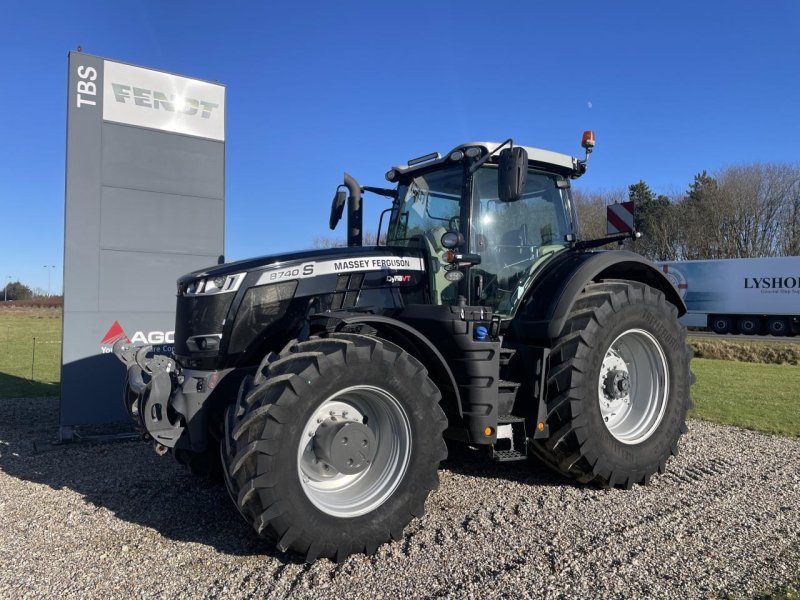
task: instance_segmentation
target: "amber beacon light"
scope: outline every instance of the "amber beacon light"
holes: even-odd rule
[[[589,152],[594,148],[595,144],[595,135],[593,131],[589,130],[583,132],[581,146]]]

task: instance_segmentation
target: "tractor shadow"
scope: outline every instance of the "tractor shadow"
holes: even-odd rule
[[[2,372],[0,372],[0,399],[5,398],[33,397],[50,396],[58,395],[60,390],[60,384],[58,383],[36,381]]]
[[[20,480],[45,485],[54,490],[70,490],[78,494],[90,505],[110,511],[119,519],[153,529],[169,540],[206,544],[225,554],[274,558],[284,564],[302,562],[301,557],[278,552],[273,545],[258,537],[237,512],[222,482],[213,482],[193,476],[170,456],[158,457],[149,444],[141,441],[54,443],[58,426],[58,398],[0,399],[0,472]]]
[[[277,551],[274,545],[259,537],[237,512],[222,483],[205,480],[192,475],[170,456],[158,457],[149,444],[141,441],[89,442],[54,444],[58,425],[58,397],[0,399],[0,473],[25,481],[45,485],[56,491],[70,490],[78,494],[92,507],[107,509],[119,519],[155,530],[165,538],[176,541],[202,543],[228,555],[273,558],[284,565],[303,563],[302,557]],[[451,445],[449,458],[441,464],[440,469],[475,478],[500,479],[531,485],[568,487],[579,485],[551,472],[536,460],[502,463],[493,462],[486,453],[458,445]],[[114,433],[113,429],[93,433]]]
[[[448,442],[448,458],[440,464],[440,468],[456,474],[473,478],[496,479],[533,486],[585,488],[593,486],[579,483],[553,471],[535,457],[531,456],[524,460],[503,462],[498,462],[492,459],[488,452],[488,448],[476,448],[461,444]]]

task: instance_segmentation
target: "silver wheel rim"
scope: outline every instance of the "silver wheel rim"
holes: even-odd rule
[[[606,351],[601,368],[598,383],[599,407],[605,426],[615,439],[624,444],[638,444],[649,438],[657,430],[665,412],[668,396],[668,368],[664,352],[653,335],[643,329],[630,329],[618,336]]]
[[[370,386],[353,386],[340,391],[325,400],[306,423],[298,448],[297,460],[298,474],[302,488],[307,498],[321,511],[336,517],[354,517],[368,513],[380,506],[392,495],[402,480],[407,470],[411,452],[411,429],[407,413],[394,396],[382,389]],[[320,424],[330,417],[364,423],[374,434],[376,442],[376,453],[364,471],[350,475],[341,473],[319,459],[315,453],[313,441]]]

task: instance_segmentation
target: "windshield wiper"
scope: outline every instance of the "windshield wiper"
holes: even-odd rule
[[[396,189],[381,188],[377,187],[369,186],[362,186],[361,189],[363,191],[370,192],[379,195],[395,199],[399,198],[398,197],[398,193]]]

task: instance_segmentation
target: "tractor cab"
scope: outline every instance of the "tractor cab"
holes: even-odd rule
[[[470,305],[490,307],[496,316],[509,317],[513,315],[531,278],[550,257],[568,247],[575,236],[577,225],[575,210],[571,197],[569,180],[585,172],[585,162],[568,156],[534,148],[512,146],[510,140],[502,144],[484,142],[463,144],[444,157],[435,154],[409,161],[409,166],[392,168],[385,177],[398,185],[385,242],[388,246],[421,247],[428,257],[432,300],[436,304],[453,305],[461,295]]]

